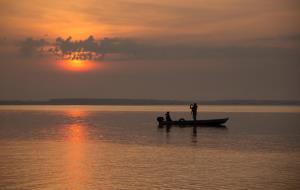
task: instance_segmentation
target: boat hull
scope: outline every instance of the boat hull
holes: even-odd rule
[[[213,126],[218,127],[216,126],[221,126],[228,121],[229,118],[223,118],[221,119],[217,119],[199,120],[187,120],[169,121],[159,121],[159,125],[162,126],[167,125],[165,126],[172,125],[176,125],[183,126],[187,125],[196,126]]]

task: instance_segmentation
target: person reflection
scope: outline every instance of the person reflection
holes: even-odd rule
[[[197,126],[193,126],[193,136],[196,137],[197,137]]]
[[[192,137],[192,143],[197,143],[197,126],[193,126]]]
[[[171,128],[171,125],[166,125],[166,132],[169,133]]]

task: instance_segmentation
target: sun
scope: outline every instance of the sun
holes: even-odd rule
[[[79,72],[83,72],[90,71],[96,69],[97,64],[89,60],[62,60],[58,62],[61,69],[68,71]]]

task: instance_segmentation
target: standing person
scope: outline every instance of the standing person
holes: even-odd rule
[[[166,121],[172,121],[170,114],[170,112],[166,112],[165,117],[166,115]]]
[[[196,120],[197,115],[197,111],[198,107],[197,103],[193,103],[195,104],[191,104],[190,107],[193,118],[193,120]]]

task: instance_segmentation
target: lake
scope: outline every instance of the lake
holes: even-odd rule
[[[203,106],[199,105],[199,117],[204,119],[230,117],[225,128],[188,128],[172,127],[168,129],[157,127],[156,116],[163,116],[165,111],[170,111],[172,119],[191,118],[188,106],[0,106],[0,189],[11,190],[76,190],[99,189],[109,190],[120,189],[245,189],[300,189],[300,106]]]

